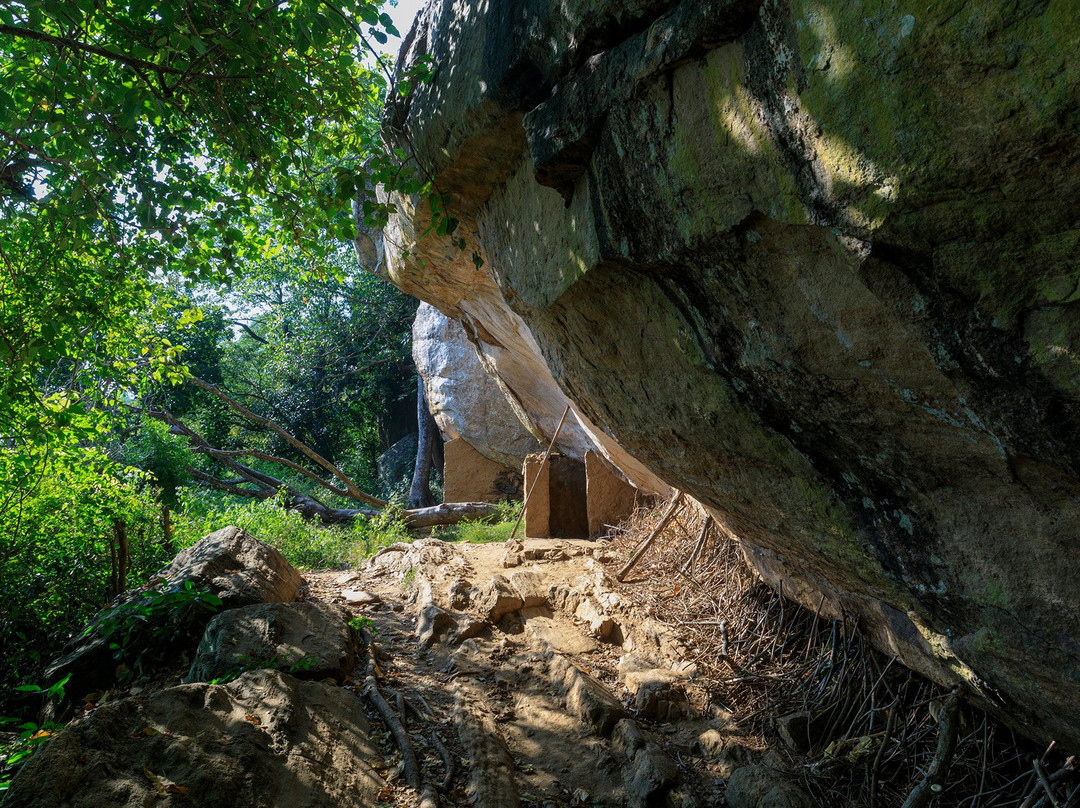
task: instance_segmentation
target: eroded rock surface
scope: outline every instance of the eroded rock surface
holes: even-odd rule
[[[882,5],[766,0],[489,3],[441,1],[423,13],[403,59],[431,51],[439,68],[436,80],[388,108],[394,126],[407,128],[420,160],[452,198],[466,250],[424,232],[426,207],[404,203],[390,230],[409,255],[387,254],[394,282],[464,322],[502,381],[547,429],[570,398],[581,425],[632,479],[666,482],[692,494],[753,547],[752,560],[811,608],[860,614],[880,644],[941,682],[957,682],[1027,732],[1080,748],[1080,579],[1074,574],[1080,518],[1079,211],[1080,107],[1071,4],[917,3]]]
[[[223,612],[212,619],[204,632],[193,664],[185,681],[196,682],[234,677],[241,671],[257,668],[277,668],[302,678],[343,680],[352,670],[357,646],[354,630],[348,625],[349,613],[340,606],[309,602],[256,604]]]
[[[134,697],[99,707],[80,723],[57,736],[26,764],[6,796],[5,805],[19,808],[67,806],[74,808],[143,808],[168,801],[209,808],[228,806],[326,808],[347,805],[373,805],[384,783],[367,763],[380,753],[369,737],[370,730],[361,699],[356,693],[319,682],[303,681],[276,671],[249,671],[229,685],[192,684],[176,686],[145,697]]]
[[[167,655],[194,647],[217,607],[205,608],[196,603],[177,602],[165,608],[146,609],[151,604],[163,605],[160,596],[206,591],[219,598],[224,609],[266,602],[288,602],[297,598],[302,580],[299,572],[275,549],[235,526],[224,527],[182,551],[151,579],[151,587],[129,591],[66,645],[63,655],[45,670],[48,681],[57,681],[70,674],[68,694],[77,699],[96,689],[106,690],[114,681],[118,664],[113,644],[123,646],[124,662],[149,669],[154,662],[172,664]],[[153,660],[146,654],[155,651]]]

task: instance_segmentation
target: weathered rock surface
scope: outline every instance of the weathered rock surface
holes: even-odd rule
[[[509,500],[521,500],[523,495],[523,480],[520,461],[512,468],[485,457],[462,438],[455,438],[444,444],[443,478],[444,482],[443,496],[444,502],[499,502]]]
[[[223,609],[265,602],[289,602],[297,597],[302,580],[300,574],[277,550],[233,525],[212,533],[178,554],[171,563],[154,576],[156,595],[140,588],[124,594],[117,604],[94,620],[87,629],[70,640],[63,655],[47,668],[45,674],[48,681],[56,681],[70,674],[67,693],[77,699],[93,690],[106,689],[112,684],[119,661],[115,658],[111,643],[123,644],[128,662],[140,657],[154,645],[166,643],[169,651],[176,652],[189,639],[193,648],[214,611],[196,606],[153,610],[147,613],[147,605],[159,600],[161,594],[178,593],[189,583],[191,591],[206,590],[220,598]],[[139,662],[148,667],[153,660],[142,657]]]
[[[135,808],[171,802],[214,808],[227,806],[325,808],[347,805],[373,805],[384,783],[367,762],[379,757],[379,750],[369,739],[369,727],[359,695],[320,682],[302,681],[276,671],[250,671],[229,685],[190,684],[173,687],[147,697],[133,697],[98,707],[85,720],[54,738],[23,767],[7,795],[5,805],[19,808],[67,806],[71,808]]]
[[[299,571],[289,563],[279,551],[235,526],[228,526],[213,533],[178,554],[169,565],[159,572],[158,576],[170,582],[191,581],[196,588],[207,588],[221,598],[225,609],[257,603],[289,602],[296,599],[302,580]]]
[[[466,250],[424,231],[426,206],[405,205],[389,229],[409,255],[387,255],[393,281],[462,321],[502,381],[548,433],[569,397],[577,421],[632,479],[672,484],[701,500],[736,534],[764,551],[751,555],[811,607],[860,614],[879,643],[940,681],[957,683],[1028,732],[1080,748],[1080,585],[1074,573],[1080,524],[1080,267],[1074,259],[1080,244],[1080,81],[1070,3],[900,2],[883,6],[799,0],[623,0],[599,5],[542,1],[528,4],[439,1],[428,5],[402,57],[432,52],[438,77],[389,109],[394,126],[407,128],[418,157],[452,199]]]
[[[357,643],[355,632],[348,624],[349,614],[344,608],[322,602],[256,604],[226,611],[214,617],[207,625],[186,682],[205,682],[234,676],[240,671],[256,668],[276,668],[302,678],[342,680],[352,671]]]
[[[729,808],[814,808],[815,803],[806,792],[789,777],[767,765],[748,765],[735,770],[727,781],[726,801]]]
[[[487,371],[460,322],[446,316],[430,304],[420,304],[413,325],[413,359],[424,382],[429,408],[446,440],[462,439],[484,456],[504,466],[519,469],[524,456],[536,450],[538,441],[523,424],[525,414],[520,407],[515,408],[501,388],[497,379]],[[449,501],[474,501],[470,499]]]

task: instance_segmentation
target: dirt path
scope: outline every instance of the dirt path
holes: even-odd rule
[[[451,751],[455,770],[444,798],[452,805],[505,806],[687,806],[723,804],[725,779],[754,755],[754,740],[741,734],[728,711],[710,706],[686,651],[670,629],[634,607],[611,577],[615,559],[602,543],[538,540],[504,544],[458,545],[429,539],[384,550],[358,571],[307,573],[310,598],[345,604],[371,628],[383,674],[380,684],[388,701],[401,701],[427,780],[438,783],[446,773],[439,742]],[[408,804],[412,798],[404,788],[393,787],[385,795],[394,804]]]

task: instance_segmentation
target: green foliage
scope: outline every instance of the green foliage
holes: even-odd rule
[[[208,589],[196,589],[192,581],[184,581],[163,590],[150,585],[142,591],[138,600],[125,603],[119,607],[105,612],[85,629],[85,633],[97,633],[110,639],[109,645],[114,657],[136,673],[141,673],[150,666],[161,663],[170,649],[176,647],[177,641],[205,624],[207,616],[217,611],[222,604],[221,598]]]
[[[46,722],[40,725],[33,721],[22,721],[16,718],[0,717],[0,727],[15,724],[17,732],[14,739],[5,743],[0,743],[0,793],[6,791],[19,767],[31,756],[56,732],[61,729],[63,725],[53,722]],[[49,701],[62,701],[70,674],[48,688],[43,688],[37,685],[22,685],[12,688],[17,692],[42,696]]]
[[[185,440],[170,433],[167,426],[144,415],[139,422],[138,431],[123,442],[120,452],[123,461],[152,475],[152,481],[156,486],[162,503],[171,508],[178,507],[180,487],[190,480],[189,466],[195,463],[195,456]]]
[[[177,352],[170,342],[147,340],[130,313],[153,307],[163,278],[182,276],[193,282],[234,278],[243,262],[279,251],[266,234],[277,233],[316,260],[353,235],[351,204],[357,189],[379,184],[408,192],[423,190],[425,183],[379,142],[378,116],[387,83],[388,64],[371,64],[369,42],[398,34],[373,0],[289,3],[210,0],[72,2],[68,0],[0,0],[0,323],[0,413],[26,408],[11,424],[38,413],[33,430],[63,430],[84,414],[87,400],[117,400],[118,388],[137,367],[165,378]],[[372,223],[386,218],[386,205],[363,210]],[[430,81],[430,68],[421,67],[408,80]]]
[[[363,490],[378,491],[376,459],[386,444],[401,436],[397,421],[403,413],[415,429],[415,387],[411,356],[411,325],[417,302],[370,273],[355,271],[355,256],[343,250],[328,257],[323,272],[317,271],[296,250],[286,249],[272,260],[250,262],[246,276],[224,296],[195,295],[192,301],[208,314],[205,320],[233,324],[234,328],[216,327],[209,339],[201,321],[188,330],[200,329],[198,345],[191,343],[184,331],[161,323],[161,336],[191,346],[182,357],[197,377],[217,385],[242,403],[270,419],[346,472]],[[268,431],[257,431],[252,424],[236,427],[236,415],[212,395],[185,386],[156,388],[142,397],[147,407],[166,406],[218,449],[255,449],[302,463],[303,459],[288,443]],[[254,465],[278,477],[289,472],[280,465],[263,467],[248,458]],[[305,490],[309,481],[288,479]]]
[[[373,554],[381,547],[412,540],[399,515],[389,511],[371,519],[358,519],[348,526],[335,525],[325,526],[306,521],[297,513],[284,510],[279,503],[271,500],[239,503],[230,502],[214,494],[192,491],[184,495],[183,510],[176,516],[176,540],[180,547],[190,546],[208,533],[230,524],[243,528],[261,540],[277,548],[291,563],[302,569],[318,569],[351,566]]]
[[[348,625],[358,632],[365,631],[373,635],[379,635],[379,630],[372,618],[362,615],[358,615],[349,620]]]
[[[4,709],[11,684],[36,673],[59,649],[68,635],[78,629],[113,597],[118,570],[115,523],[124,524],[128,540],[127,581],[137,582],[162,565],[169,556],[161,544],[157,507],[141,473],[111,461],[100,449],[21,451],[17,449],[0,449],[0,599],[6,606],[0,614],[0,644],[6,651],[0,658],[0,709]]]
[[[491,543],[508,541],[521,511],[522,503],[506,501],[499,504],[497,515],[486,520],[467,521],[440,529],[439,538],[446,540],[470,543]]]

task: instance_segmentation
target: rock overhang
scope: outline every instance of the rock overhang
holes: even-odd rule
[[[803,582],[804,602],[814,608],[822,592],[833,605],[858,613],[905,662],[942,681],[959,683],[1032,733],[1080,746],[1080,586],[1070,572],[1080,520],[1075,306],[1080,275],[1071,246],[1080,241],[1078,107],[1059,3],[1009,11],[991,3],[865,8],[836,3],[638,2],[582,3],[563,15],[565,3],[431,4],[412,42],[433,51],[439,74],[394,111],[442,188],[450,192],[466,250],[434,237],[416,238],[426,224],[422,206],[391,224],[410,235],[409,259],[389,256],[393,280],[465,322],[500,359],[495,369],[524,407],[539,401],[551,428],[565,400],[630,477],[668,483],[698,497],[761,554],[750,553],[764,572]]]

